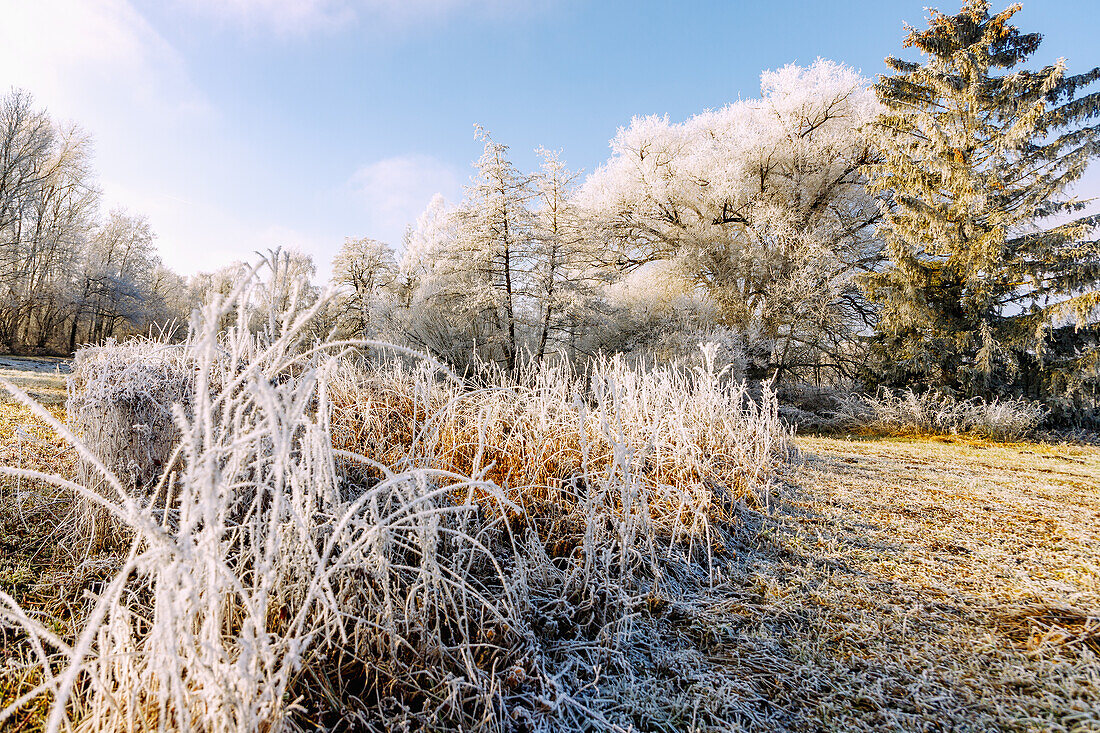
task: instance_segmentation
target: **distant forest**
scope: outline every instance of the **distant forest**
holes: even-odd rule
[[[317,316],[317,334],[381,339],[425,349],[462,370],[493,365],[508,372],[562,358],[578,362],[606,352],[655,361],[682,359],[703,342],[718,343],[722,362],[742,378],[870,390],[882,386],[942,391],[960,397],[1022,396],[1044,401],[1067,415],[1093,410],[1098,394],[1097,306],[1100,301],[1100,220],[1069,192],[1100,149],[1100,93],[1090,91],[1100,69],[1073,75],[1061,64],[1027,70],[1041,37],[1010,25],[1016,7],[992,15],[986,3],[970,3],[955,15],[934,14],[927,29],[911,29],[903,44],[915,58],[888,58],[889,72],[872,82],[845,65],[825,60],[763,73],[760,96],[676,122],[660,117],[635,117],[614,137],[610,159],[583,180],[566,166],[559,151],[540,150],[543,164],[536,172],[517,170],[506,146],[478,127],[484,149],[462,202],[434,199],[397,244],[349,237],[332,264],[332,295]],[[0,346],[14,352],[71,352],[82,344],[146,333],[181,334],[193,308],[235,288],[245,265],[184,277],[163,266],[146,217],[121,210],[102,211],[87,134],[54,121],[24,90],[0,98]],[[265,298],[304,309],[322,295],[309,254],[283,250]]]

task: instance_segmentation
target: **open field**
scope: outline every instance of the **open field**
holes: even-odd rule
[[[956,438],[866,439],[803,436],[796,440],[801,455],[783,469],[765,507],[735,509],[717,583],[691,595],[655,594],[641,623],[651,628],[652,647],[631,657],[638,666],[614,679],[596,680],[598,692],[585,699],[610,718],[638,730],[1100,730],[1100,449],[1072,445],[1004,444]],[[121,563],[111,554],[87,556],[61,542],[64,495],[0,478],[0,589],[48,620],[51,628],[70,635],[87,599]],[[22,406],[0,405],[0,463],[72,472],[73,454]],[[0,671],[0,709],[14,698],[17,686],[29,682],[16,663],[14,631],[1,636],[6,667]],[[10,730],[37,730],[45,708],[36,705],[6,722]],[[47,396],[64,389],[56,375],[40,382],[24,373],[21,378]],[[50,412],[63,416],[55,400]]]
[[[746,730],[1045,731],[1099,731],[1100,715],[1100,450],[1089,447],[992,443],[943,438],[849,440],[807,436],[797,440],[805,461],[786,474],[789,502],[757,518],[734,575],[684,616],[676,686],[694,700],[693,713],[708,707]],[[639,729],[672,730],[654,725],[639,720]]]
[[[28,393],[42,404],[56,405],[64,402],[66,394],[65,377],[69,373],[71,359],[64,359],[40,357],[0,356],[0,379],[11,382]],[[0,396],[0,402],[10,401],[10,396],[5,389]]]
[[[772,637],[778,643],[772,672],[761,673],[764,695],[802,720],[837,730],[857,728],[920,730],[1100,730],[1100,452],[1093,448],[938,439],[845,440],[807,437],[799,440],[806,462],[791,469],[792,503],[776,514],[777,524],[761,583],[763,603],[719,602],[714,614],[718,629],[728,609],[734,627],[787,626]],[[740,629],[726,643],[731,655],[745,657],[737,649]]]

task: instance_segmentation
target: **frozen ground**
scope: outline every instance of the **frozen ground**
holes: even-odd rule
[[[65,377],[70,371],[71,359],[51,357],[31,357],[6,355],[0,357],[0,380],[8,381],[25,390],[38,401],[49,404],[59,404],[65,400]],[[8,400],[9,396],[6,390],[0,390],[0,402]]]

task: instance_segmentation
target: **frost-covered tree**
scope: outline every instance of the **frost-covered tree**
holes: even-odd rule
[[[162,264],[157,264],[148,276],[149,299],[147,304],[146,325],[153,331],[169,339],[181,337],[186,333],[192,307],[187,279]]]
[[[72,292],[75,273],[79,270],[81,250],[91,230],[98,204],[98,192],[91,184],[89,141],[76,127],[56,129],[55,147],[47,159],[31,199],[27,202],[12,253],[16,255],[17,262],[11,271],[18,285],[10,303],[18,305],[20,315],[14,341],[43,348],[59,332],[66,319],[72,317]]]
[[[10,237],[33,198],[37,188],[47,178],[50,166],[47,161],[53,156],[57,141],[57,134],[54,124],[45,111],[35,109],[31,95],[21,90],[15,90],[0,99],[0,230]]]
[[[447,204],[442,195],[436,194],[413,224],[407,227],[391,291],[392,295],[384,335],[388,339],[405,342],[417,349],[425,350],[461,366],[471,364],[475,345],[489,341],[479,337],[482,326],[476,319],[472,320],[458,283],[466,277],[462,263],[451,256],[457,245],[457,231],[453,207]]]
[[[239,283],[248,276],[249,266],[242,261],[237,261],[216,270],[197,273],[189,278],[187,286],[187,300],[190,310],[210,304],[216,297],[228,302],[233,302],[228,300]],[[218,325],[220,330],[228,329],[236,321],[237,315],[233,309],[228,307],[221,310],[221,320]]]
[[[163,267],[152,246],[153,233],[144,218],[116,211],[101,219],[99,212],[99,192],[93,184],[90,139],[74,125],[57,125],[46,112],[35,108],[31,95],[17,90],[0,98],[0,342],[11,348],[73,349],[80,340],[96,341],[165,324],[179,317],[183,298],[180,279]]]
[[[933,12],[925,29],[909,28],[905,44],[923,55],[921,62],[887,58],[895,73],[882,76],[876,89],[886,110],[878,122],[876,142],[885,157],[869,169],[873,187],[893,195],[893,208],[880,227],[888,242],[891,267],[868,280],[872,297],[883,304],[881,324],[884,368],[889,381],[943,387],[969,394],[987,394],[1010,388],[1064,389],[1096,366],[1095,336],[1072,339],[1062,326],[1094,330],[1100,278],[1100,248],[1094,238],[1100,216],[1079,217],[1085,204],[1066,193],[1100,149],[1100,127],[1090,123],[1100,112],[1100,94],[1078,94],[1100,76],[1100,68],[1075,76],[1067,75],[1063,60],[1034,72],[1020,67],[1040,47],[1040,34],[1022,33],[1010,23],[1020,4],[993,15],[986,0],[968,0],[956,15]]]
[[[853,277],[875,266],[881,247],[872,230],[881,210],[866,188],[861,170],[874,156],[865,127],[880,111],[868,83],[848,67],[821,59],[808,67],[789,66],[762,75],[762,99],[740,101],[675,124],[658,117],[636,118],[612,140],[613,155],[585,184],[581,200],[592,217],[603,223],[613,247],[614,261],[625,269],[658,260],[671,261],[682,278],[715,301],[722,324],[739,330],[752,340],[757,377],[802,367],[816,354],[827,352],[835,368],[851,371],[844,345],[852,330],[865,327],[867,314]]]
[[[734,363],[734,373],[738,378],[745,375],[744,344],[743,334],[719,325],[720,315],[714,302],[698,289],[691,286],[676,270],[676,265],[668,261],[657,261],[635,269],[604,288],[600,329],[592,329],[583,341],[594,351],[626,354],[630,359],[650,366],[674,361],[689,362],[699,357],[701,343],[712,342],[721,344],[720,357],[723,365]]]
[[[235,286],[246,274],[249,267],[241,260],[213,271],[200,272],[188,278],[188,300],[193,307],[198,307],[208,303],[217,295],[224,297],[230,296]]]
[[[73,290],[84,247],[95,220],[99,194],[91,182],[89,139],[77,128],[56,126],[44,111],[36,110],[29,94],[17,90],[0,99],[0,340],[14,346],[42,347],[58,340],[67,320],[73,318]]]
[[[539,364],[552,351],[584,350],[589,344],[601,285],[608,279],[589,226],[575,200],[576,174],[568,170],[557,154],[539,148],[543,163],[540,171],[529,175],[518,170],[509,160],[508,149],[479,128],[477,133],[484,144],[483,154],[475,165],[477,172],[461,204],[451,208],[437,195],[414,225],[408,228],[393,284],[392,335],[439,355],[461,369],[492,361],[513,372],[527,358]]]
[[[188,284],[188,301],[192,309],[209,305],[216,299],[229,304],[218,309],[221,313],[219,328],[225,330],[242,322],[252,333],[272,335],[278,333],[316,303],[322,292],[311,282],[316,274],[316,267],[310,254],[291,248],[276,248],[265,255],[262,277],[258,277],[254,269],[244,262],[234,262],[212,272],[200,272],[190,278]],[[336,319],[336,310],[324,310],[325,323],[312,321],[306,330],[316,336],[328,336]],[[242,314],[237,310],[241,302],[236,291],[254,280],[256,284],[250,287],[246,313]]]
[[[536,363],[541,363],[554,339],[575,346],[578,337],[595,326],[593,322],[603,273],[598,252],[588,225],[575,200],[575,184],[578,174],[568,170],[560,158],[560,153],[540,148],[538,152],[542,159],[541,171],[533,178],[536,208],[531,232],[529,281],[528,290],[535,315],[533,357]]]
[[[120,325],[140,328],[148,324],[150,302],[155,294],[153,287],[161,262],[153,245],[154,235],[145,217],[116,209],[98,226],[86,245],[83,267],[79,277],[76,311],[71,324],[69,342],[70,350],[77,346],[79,334],[83,333],[85,342],[97,343],[117,335]]]
[[[408,308],[419,289],[428,282],[442,253],[454,241],[454,231],[452,211],[441,194],[436,194],[414,223],[407,228],[403,241],[402,253],[397,268],[395,287],[402,306]]]
[[[514,370],[520,347],[524,273],[527,266],[533,220],[528,206],[533,194],[531,177],[520,172],[509,159],[507,146],[494,141],[486,131],[478,127],[477,134],[484,144],[483,153],[475,165],[477,173],[463,201],[452,215],[455,229],[455,239],[439,254],[443,261],[438,289],[435,294],[454,315],[470,325],[471,346],[484,347],[489,357],[500,361],[508,371]]]
[[[320,290],[311,283],[316,274],[316,266],[309,254],[293,248],[278,248],[269,253],[268,260],[270,271],[256,291],[252,326],[255,331],[264,331],[269,334],[278,334],[283,328],[283,324],[291,324],[296,317],[311,307],[320,295]]]
[[[338,329],[344,335],[361,338],[376,336],[380,309],[386,299],[386,291],[394,285],[397,275],[397,265],[394,251],[388,244],[369,238],[347,238],[333,261],[332,270],[332,284],[340,289],[335,305],[337,309]]]

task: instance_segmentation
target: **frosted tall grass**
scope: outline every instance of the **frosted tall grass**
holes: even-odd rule
[[[167,353],[188,384],[172,398],[172,425],[149,430],[173,443],[152,485],[108,467],[142,462],[92,449],[116,444],[84,425],[85,440],[37,410],[77,447],[85,466],[83,483],[13,468],[4,472],[61,485],[96,511],[108,514],[128,543],[118,572],[84,611],[79,636],[65,639],[0,593],[3,622],[23,629],[27,653],[38,661],[42,683],[0,714],[0,725],[20,705],[46,695],[51,704],[46,729],[219,731],[293,730],[304,720],[379,730],[402,726],[471,730],[532,726],[569,729],[613,723],[600,712],[594,680],[611,668],[630,669],[631,645],[641,641],[638,615],[656,589],[687,577],[713,581],[713,554],[737,501],[765,501],[772,467],[785,456],[787,434],[778,419],[773,395],[756,401],[712,369],[633,371],[614,359],[597,364],[588,388],[566,371],[545,371],[531,385],[467,390],[427,360],[365,369],[352,367],[335,343],[316,345],[304,341],[311,312],[291,307],[261,335],[249,334],[247,306],[255,283],[245,282],[230,300],[213,302],[193,321],[190,339],[174,353],[153,345],[107,348],[90,356],[107,385],[113,362],[137,400],[149,398],[149,368]],[[133,436],[133,429],[108,414],[102,428]],[[95,389],[73,397],[84,411],[95,405]],[[236,313],[236,325],[221,333],[217,325]]]
[[[181,437],[172,408],[174,404],[189,411],[192,404],[195,368],[188,349],[145,339],[135,339],[124,344],[109,343],[105,346],[83,348],[74,357],[66,405],[67,423],[88,450],[107,461],[114,477],[130,496],[147,498],[156,485]],[[128,540],[126,529],[107,508],[79,496],[73,503],[66,539],[90,554]],[[111,488],[109,478],[88,460],[78,460],[76,482],[100,495],[109,495]]]
[[[880,390],[875,396],[851,396],[841,399],[838,407],[829,422],[835,427],[878,434],[924,434],[928,435],[967,434],[999,440],[1016,440],[1026,437],[1037,429],[1050,412],[1040,403],[1020,398],[984,400],[978,398],[963,400],[933,391],[918,394],[910,390],[895,392]]]
[[[708,349],[702,366],[691,369],[673,366],[645,371],[629,367],[619,358],[597,360],[583,378],[562,365],[535,371],[517,384],[472,390],[436,378],[429,369],[410,369],[398,362],[369,370],[346,364],[332,386],[334,439],[338,445],[367,446],[392,465],[433,466],[468,474],[483,472],[530,513],[544,514],[551,509],[583,525],[602,512],[615,514],[624,534],[647,541],[660,537],[672,543],[706,536],[712,520],[729,520],[728,508],[737,501],[765,505],[771,470],[789,451],[788,434],[778,417],[774,395],[765,388],[763,396],[752,400],[745,385],[712,368],[713,348]]]

